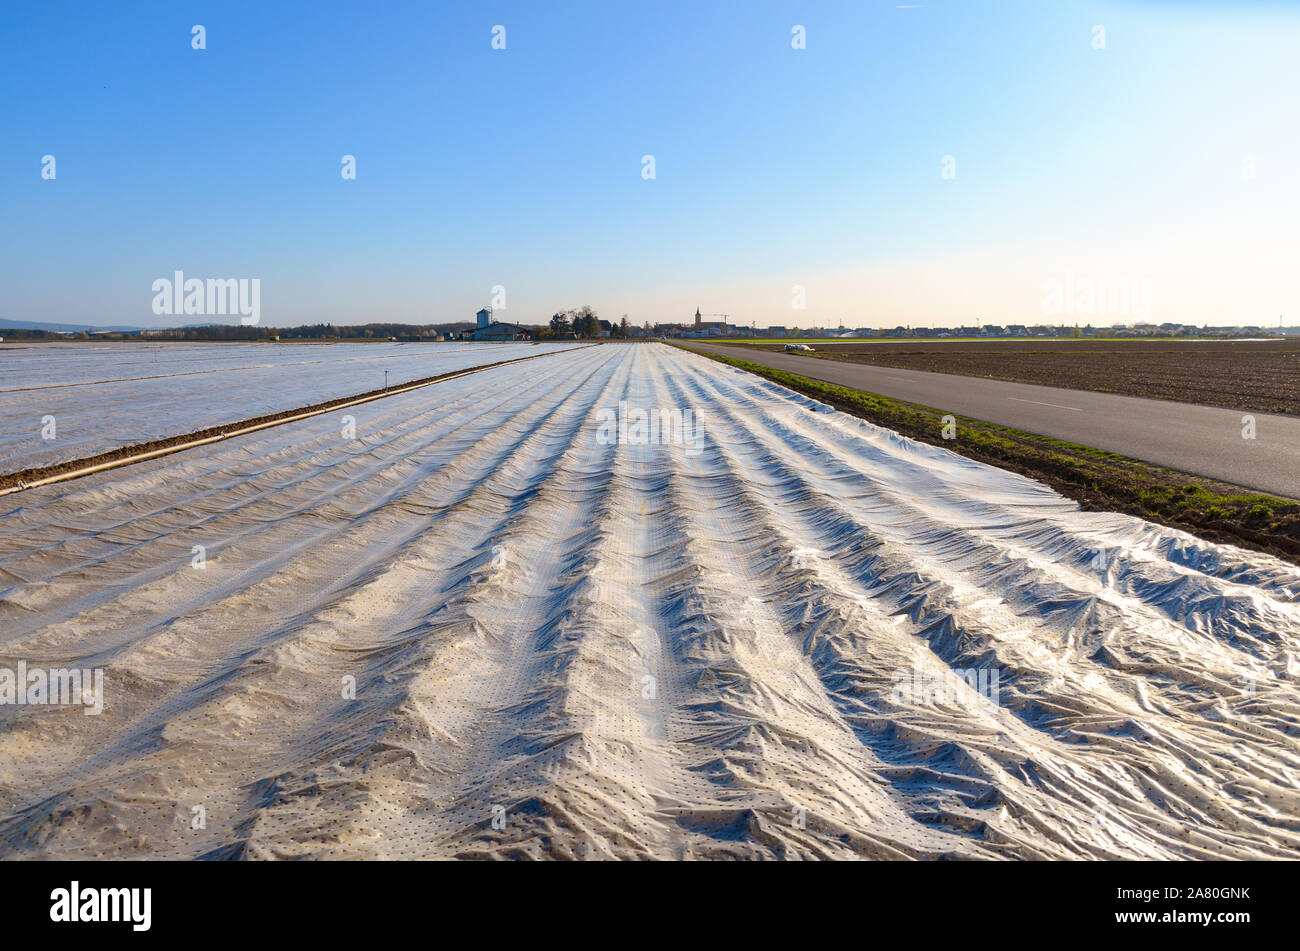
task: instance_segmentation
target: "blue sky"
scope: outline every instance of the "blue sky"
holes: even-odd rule
[[[172,275],[260,278],[263,323],[465,320],[504,285],[507,320],[542,323],[554,310],[584,304],[638,322],[685,318],[697,307],[748,324],[877,326],[1042,321],[1049,282],[1094,280],[1150,288],[1152,307],[1135,318],[1218,323],[1300,323],[1295,261],[1300,250],[1300,9],[1284,3],[935,1],[911,9],[878,2],[332,3],[20,3],[0,7],[0,83],[6,108],[0,163],[0,318],[155,325],[183,322],[151,313],[153,279]],[[357,179],[341,179],[342,155],[356,156]],[[191,49],[192,25],[206,27],[206,50]],[[806,27],[807,49],[791,49],[792,26]],[[506,27],[506,50],[492,50],[492,27]],[[56,179],[40,177],[45,154],[56,156]],[[655,156],[656,178],[642,179],[644,154]],[[943,156],[954,157],[956,177],[942,177]],[[794,287],[804,287],[807,309],[794,308]],[[1105,27],[1105,49],[1094,49],[1094,27]]]

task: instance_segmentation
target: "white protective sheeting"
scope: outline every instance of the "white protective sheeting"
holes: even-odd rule
[[[568,344],[383,343],[365,344],[226,344],[19,344],[0,346],[0,473],[55,464],[109,450],[383,388],[436,375],[572,347]]]
[[[1215,858],[1296,857],[1299,845],[1300,571],[1275,559],[1205,542],[1124,515],[1088,513],[1035,482],[881,430],[754,377],[660,345],[593,347],[498,369],[357,408],[357,439],[343,439],[333,414],[94,477],[7,497],[0,509],[0,666],[104,668],[104,710],[0,706],[0,857],[344,857]],[[624,409],[675,408],[703,421],[703,441],[651,445],[607,422]]]

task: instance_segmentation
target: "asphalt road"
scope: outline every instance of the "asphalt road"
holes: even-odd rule
[[[744,359],[826,382],[842,385],[1132,457],[1192,474],[1201,475],[1294,499],[1300,499],[1300,417],[1254,413],[1256,439],[1243,439],[1243,411],[1199,405],[1033,385],[946,374],[845,363],[746,347],[691,343],[692,348]]]

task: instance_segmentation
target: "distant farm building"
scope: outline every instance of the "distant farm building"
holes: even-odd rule
[[[476,341],[493,341],[491,342],[525,340],[530,338],[529,332],[523,328],[512,324],[492,322],[486,325],[481,325],[473,331],[472,339]]]
[[[476,312],[476,325],[475,329],[462,335],[462,339],[471,339],[475,341],[510,341],[531,339],[530,331],[516,325],[498,322],[494,321],[492,311],[488,308],[483,308]]]

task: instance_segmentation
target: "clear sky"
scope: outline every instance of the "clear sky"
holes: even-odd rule
[[[1045,311],[1051,285],[1101,280],[1151,294],[1133,320],[1300,325],[1300,4],[1195,0],[921,0],[914,6],[868,0],[607,0],[603,2],[73,3],[8,0],[1,6],[0,318],[155,326],[199,321],[154,316],[152,281],[165,276],[260,278],[262,323],[467,320],[504,285],[507,321],[542,322],[555,310],[586,304],[634,322],[685,319],[698,307],[742,324],[875,326],[1066,321]],[[206,27],[206,50],[192,50],[192,25]],[[355,155],[356,180],[341,178],[342,155]],[[493,26],[505,26],[505,50],[492,49]],[[55,179],[42,178],[42,156],[55,156]],[[792,49],[794,26],[806,28],[806,49]],[[643,179],[643,155],[654,155],[656,178]],[[794,286],[805,288],[806,310],[794,309]],[[1079,322],[1110,323],[1127,315],[1103,314]]]

